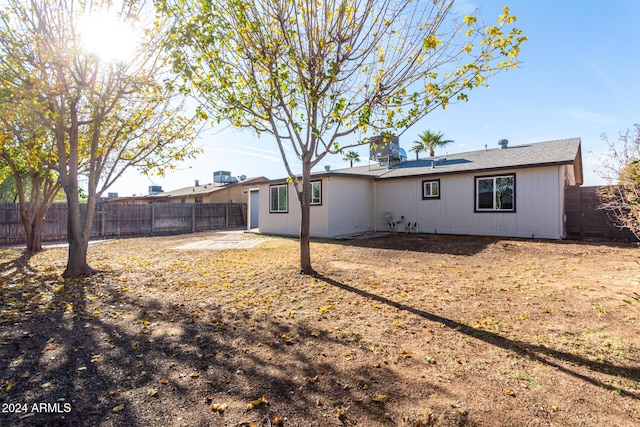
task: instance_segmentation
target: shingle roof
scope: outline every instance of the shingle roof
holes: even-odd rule
[[[157,194],[160,196],[168,196],[170,197],[187,196],[207,194],[232,187],[233,186],[240,185],[239,181],[234,183],[224,184],[223,185],[219,184],[210,183],[194,186],[186,187],[164,192]]]
[[[348,168],[314,174],[319,175],[367,176],[382,179],[401,178],[405,177],[496,170],[514,168],[537,167],[555,165],[576,164],[576,179],[580,184],[582,180],[580,138],[572,138],[514,146],[453,154],[424,159],[406,161],[390,167],[377,165]]]
[[[243,181],[238,181],[231,183],[227,183],[223,184],[219,183],[210,183],[176,189],[175,190],[159,193],[158,196],[163,197],[173,197],[190,196],[206,194],[210,194],[214,192],[227,189],[248,183],[266,180],[266,177],[255,177],[253,178],[249,178]]]

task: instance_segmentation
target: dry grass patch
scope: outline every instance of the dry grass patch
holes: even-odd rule
[[[0,413],[0,425],[201,426],[283,425],[288,426],[419,426],[589,425],[640,426],[640,309],[632,297],[640,288],[640,256],[637,246],[424,235],[402,235],[359,241],[324,241],[311,244],[317,277],[303,276],[297,272],[298,243],[294,240],[273,238],[249,249],[176,251],[171,248],[217,237],[213,234],[188,235],[111,241],[90,246],[91,265],[104,271],[84,280],[62,280],[66,251],[59,247],[28,258],[15,249],[0,250],[2,303],[0,315],[0,402],[15,411]],[[69,403],[71,411],[54,413],[34,410],[33,403]]]

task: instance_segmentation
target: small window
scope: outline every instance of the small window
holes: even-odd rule
[[[429,199],[440,199],[440,180],[430,180],[428,181],[422,181],[422,197],[424,200]]]
[[[321,181],[313,181],[315,182],[311,182],[311,193],[310,204],[313,205],[322,205],[321,201],[322,183]]]
[[[287,187],[286,183],[281,185],[276,185],[270,186],[270,212],[275,213],[284,213],[288,212],[287,193]]]
[[[195,203],[199,204],[203,203],[203,198],[201,197],[196,197],[195,199]]]
[[[475,182],[475,186],[476,204],[475,209],[479,212],[488,211],[515,212],[515,175],[504,175],[506,176],[484,177],[476,177]]]

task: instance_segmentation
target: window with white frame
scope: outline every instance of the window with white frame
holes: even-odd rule
[[[422,199],[426,200],[427,199],[440,199],[440,179],[436,180],[428,180],[422,181]]]
[[[321,193],[322,191],[322,182],[320,181],[314,181],[312,182],[311,183],[311,193],[310,204],[313,205],[321,205],[322,203]]]
[[[515,212],[515,174],[509,174],[511,175],[475,177],[475,210],[478,212]]]
[[[274,185],[270,186],[270,213],[284,213],[288,212],[287,192],[288,184],[282,184],[280,185]]]

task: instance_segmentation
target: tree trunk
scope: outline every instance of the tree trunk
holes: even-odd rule
[[[27,252],[32,253],[36,253],[42,251],[42,243],[41,236],[43,221],[43,216],[36,214],[34,218],[32,218],[31,222],[28,227],[29,229],[29,233],[27,233],[27,237],[26,248]]]
[[[87,228],[87,221],[91,222],[94,209],[90,209],[90,202],[84,214],[80,208],[80,203],[77,188],[73,186],[65,187],[65,192],[67,196],[68,209],[67,232],[69,246],[67,266],[62,276],[68,278],[88,276],[97,272],[87,264],[87,254],[91,223]]]
[[[93,275],[96,271],[87,264],[88,239],[86,242],[81,240],[74,240],[69,236],[69,246],[67,267],[62,276],[66,278],[81,277]]]
[[[299,237],[300,247],[300,269],[301,273],[311,275],[315,273],[315,272],[311,264],[310,247],[310,208],[311,178],[311,166],[309,161],[303,160],[302,171],[302,191],[298,194],[301,210],[300,233]]]
[[[23,193],[19,198],[20,202],[20,215],[26,238],[26,251],[30,253],[36,253],[42,251],[41,234],[44,216],[51,203],[46,200],[41,200],[41,194],[32,194],[32,200],[28,203]],[[18,191],[23,191],[21,187]]]

